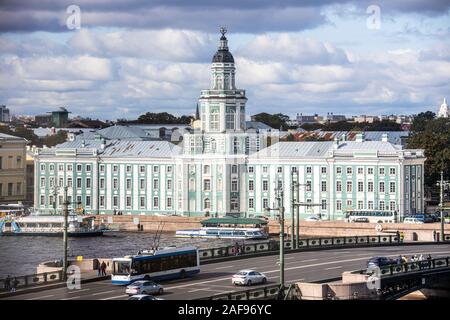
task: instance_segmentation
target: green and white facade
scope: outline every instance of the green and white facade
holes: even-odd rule
[[[228,49],[227,40],[222,33],[218,51],[213,57],[210,89],[202,91],[198,103],[200,119],[198,129],[184,134],[182,147],[166,141],[145,141],[106,139],[100,136],[87,140],[75,139],[49,149],[40,149],[35,158],[35,207],[44,213],[62,209],[64,187],[68,186],[68,200],[74,208],[80,206],[86,213],[110,215],[119,212],[125,215],[150,215],[160,213],[173,213],[189,216],[239,214],[243,216],[266,214],[265,208],[274,206],[276,199],[275,188],[282,187],[287,217],[292,213],[291,203],[292,197],[303,205],[299,207],[300,215],[320,214],[324,219],[341,219],[347,209],[396,209],[400,215],[424,211],[423,186],[423,169],[425,158],[422,150],[406,150],[398,145],[391,144],[385,136],[382,141],[365,141],[362,134],[354,141],[341,140],[332,142],[278,142],[278,131],[247,129],[245,119],[246,91],[235,87],[235,61]]]

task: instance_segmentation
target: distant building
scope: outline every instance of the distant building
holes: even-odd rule
[[[18,201],[24,201],[26,198],[26,148],[27,140],[23,138],[1,133],[0,134],[0,203],[10,203]]]
[[[70,112],[65,108],[64,107],[60,107],[58,110],[54,111],[51,112],[52,119],[52,123],[54,127],[63,128],[61,127],[66,127],[68,123],[68,116]]]
[[[336,115],[332,113],[327,113],[327,116],[323,117],[322,122],[323,123],[333,123],[341,121],[345,121],[347,120],[345,115]]]
[[[50,127],[52,126],[52,115],[50,114],[43,114],[39,115],[36,115],[34,120],[36,125]]]
[[[0,106],[0,122],[9,122],[11,121],[10,112],[8,108],[7,109],[5,105],[1,105],[3,106]]]
[[[440,107],[440,109],[437,116],[439,118],[449,118],[450,116],[450,110],[449,106],[446,101],[446,98],[444,98],[444,100]]]
[[[297,114],[296,120],[298,125],[301,125],[307,123],[319,123],[323,118],[317,115],[318,114],[312,115],[304,115],[301,113],[299,114]]]
[[[378,121],[381,119],[377,116],[371,116],[365,115],[361,115],[359,116],[354,116],[353,118],[353,122],[358,123],[363,123],[367,122],[368,123],[372,123],[376,121]]]

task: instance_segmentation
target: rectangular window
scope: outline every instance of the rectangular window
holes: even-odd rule
[[[40,205],[43,206],[45,205],[45,196],[41,195],[40,198]]]
[[[263,191],[268,191],[268,180],[264,180],[262,181],[263,187]]]
[[[373,201],[368,201],[368,208],[369,210],[373,210],[374,208]]]
[[[40,167],[41,171],[45,171],[45,164],[41,164]],[[1,170],[1,166],[0,164],[0,168]],[[0,159],[1,161],[1,156]]]
[[[346,168],[347,174],[352,174],[352,167],[348,167]]]
[[[237,174],[238,173],[238,169],[237,165],[232,165],[232,170],[230,171],[234,174]]]
[[[248,173],[254,173],[254,168],[255,167],[252,166],[248,167]]]
[[[8,196],[12,196],[13,194],[13,183],[8,183]]]
[[[171,173],[173,169],[172,170],[172,166],[167,166],[167,172],[170,173]]]
[[[126,179],[126,190],[131,190],[131,179]]]
[[[173,198],[169,197],[167,199],[167,208],[172,208],[172,199]]]
[[[140,179],[140,189],[143,190],[145,189],[145,179]]]
[[[347,192],[352,192],[352,183],[351,181],[347,181],[346,187],[348,188],[346,188]]]
[[[249,188],[248,186],[249,190],[250,191],[254,191],[254,180],[249,180]]]
[[[336,174],[341,174],[342,172],[342,167],[336,167]]]
[[[91,188],[91,179],[90,178],[86,178],[86,188]]]
[[[312,167],[308,166],[307,168],[306,166],[306,172],[307,174],[311,174],[312,172]]]
[[[363,174],[364,172],[364,171],[363,167],[358,167],[358,174]]]
[[[322,201],[321,199],[321,208],[322,210],[326,210],[327,208],[327,202],[324,198]]]
[[[18,182],[16,186],[16,194],[20,195],[22,192],[22,183],[20,182]]]
[[[312,190],[312,182],[309,180],[307,180],[306,183],[306,191],[309,192]]]
[[[43,188],[45,188],[45,178],[43,177],[41,177],[40,183],[40,187]]]
[[[342,192],[342,181],[338,180],[337,182],[336,180],[336,192]]]
[[[342,201],[340,200],[336,200],[336,210],[338,211],[342,211]]]
[[[60,177],[58,181],[58,185],[59,187],[63,187],[64,185],[63,181],[65,180],[61,177]]]
[[[379,204],[379,209],[381,210],[385,210],[385,202],[384,201],[380,201]]]
[[[395,201],[390,201],[390,209],[391,211],[395,211],[396,209],[396,205]]]
[[[60,164],[58,166],[58,170],[59,172],[63,172],[64,170],[64,165]]]
[[[85,203],[86,207],[90,207],[91,205],[91,196],[86,196]]]
[[[327,190],[327,185],[326,181],[321,181],[321,190],[322,192],[326,192]]]
[[[69,164],[67,166],[67,171],[72,172],[73,170],[73,165]]]
[[[113,196],[113,205],[114,207],[118,207],[118,196]]]
[[[385,173],[385,168],[379,168],[379,173],[380,175],[384,175]]]
[[[394,182],[390,182],[390,193],[395,193],[396,191],[396,183]]]
[[[118,180],[119,179],[115,178],[113,180],[113,189],[117,190],[118,186]]]
[[[278,166],[277,169],[277,173],[282,173],[283,171],[281,166]]]
[[[86,172],[91,172],[91,165],[87,164],[86,167]]]
[[[358,192],[362,192],[364,191],[363,184],[364,186],[363,181],[358,181]]]
[[[140,173],[145,173],[146,171],[146,167],[142,165],[138,168],[141,168],[139,169]]]
[[[233,192],[237,192],[238,190],[238,185],[237,180],[235,180],[233,179],[231,183],[231,191]]]
[[[395,175],[396,173],[396,168],[392,167],[390,169],[390,175]]]
[[[117,173],[118,171],[118,166],[117,165],[113,165],[113,173]]]
[[[104,207],[105,203],[105,196],[101,195],[99,199],[99,201],[100,203],[99,202],[100,207]]]
[[[159,180],[158,179],[154,179],[153,182],[153,189],[158,189],[159,187]]]
[[[171,191],[172,189],[172,181],[173,180],[169,179],[167,181],[167,190]]]
[[[72,186],[72,178],[67,178],[67,187],[71,188]]]
[[[105,187],[105,180],[106,179],[102,178],[100,180],[100,189],[104,189]]]
[[[211,189],[210,183],[210,179],[205,179],[203,185],[203,190],[206,191],[210,191]]]
[[[379,185],[379,192],[381,193],[385,193],[385,182],[380,182]]]
[[[263,166],[263,173],[267,173],[268,171],[268,167],[267,166]]]
[[[368,190],[366,191],[370,192],[374,192],[374,183],[371,181],[369,181],[368,184]]]
[[[129,173],[127,174],[131,173],[132,169],[132,166],[131,165],[127,165],[126,168],[126,173]]]
[[[249,198],[249,209],[254,209],[254,199],[253,198]]]
[[[52,188],[54,187],[54,177],[50,177],[49,182],[49,187]]]
[[[159,199],[158,197],[154,197],[153,200],[153,206],[154,208],[158,208],[159,206]]]
[[[82,186],[82,179],[81,178],[77,178],[77,188],[81,188]]]
[[[104,173],[105,169],[105,165],[101,164],[103,165],[100,165],[99,169],[101,173]]]
[[[322,174],[326,174],[327,172],[327,168],[325,167],[321,167],[321,172]]]
[[[374,168],[370,167],[368,169],[368,173],[369,175],[373,175],[374,173]]]
[[[351,209],[353,205],[353,204],[352,200],[347,200],[346,202],[347,208]]]
[[[359,200],[358,203],[358,208],[359,210],[363,209],[363,201]]]
[[[54,164],[50,164],[49,169],[50,171],[54,171],[55,167],[55,165]]]
[[[76,198],[77,200],[77,205],[80,206],[82,205],[82,198],[79,194]]]
[[[263,200],[263,209],[267,209],[268,207],[268,200],[269,199],[265,198]]]
[[[131,198],[132,197],[128,196],[126,198],[126,207],[129,208],[131,207]]]
[[[77,172],[81,172],[82,170],[82,166],[83,165],[79,164],[77,166]]]
[[[158,173],[159,171],[159,167],[157,166],[153,166],[153,171],[154,173]]]

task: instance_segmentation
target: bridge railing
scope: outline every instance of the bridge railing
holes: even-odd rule
[[[250,289],[243,291],[233,292],[215,295],[201,298],[197,300],[264,300],[275,299],[279,296],[280,292],[280,288],[279,284],[278,284]],[[288,288],[284,288],[284,292],[286,295]]]
[[[349,246],[362,246],[380,244],[399,243],[399,238],[395,235],[377,235],[373,236],[362,236],[340,237],[331,237],[299,239],[298,249],[293,249],[294,243],[292,240],[285,241],[284,245],[286,252],[293,250],[302,250],[312,248],[323,248]],[[238,246],[234,245],[227,246],[216,248],[199,249],[200,260],[203,261],[211,260],[217,258],[229,257],[241,255],[248,255],[265,252],[278,251],[280,246],[280,242],[275,240],[271,240],[252,243],[239,244]]]
[[[49,272],[30,275],[11,277],[10,276],[9,285],[6,283],[8,282],[6,278],[0,280],[0,292],[4,292],[9,291],[14,287],[16,289],[20,289],[34,286],[38,286],[43,285],[60,282],[62,281],[63,277],[62,271],[52,271],[54,272]],[[17,283],[14,286],[14,281]]]

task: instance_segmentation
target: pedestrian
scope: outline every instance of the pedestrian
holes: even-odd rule
[[[97,271],[98,269],[98,276],[101,276],[101,265],[98,261]]]
[[[433,241],[437,242],[435,241],[437,241],[436,233],[437,235],[436,230],[433,230]]]
[[[397,242],[400,242],[400,233],[398,229],[396,232]]]
[[[16,292],[16,288],[19,282],[17,279],[18,278],[14,278],[12,282],[11,291],[12,292]]]
[[[406,256],[402,256],[402,260],[403,264],[405,264],[409,261],[408,260]]]
[[[423,261],[424,259],[423,254],[420,254],[419,259],[419,261]]]
[[[107,267],[105,262],[103,261],[101,265],[102,276],[106,276],[106,267]]]
[[[4,282],[4,287],[6,291],[9,291],[11,287],[11,280],[10,275],[8,275]]]
[[[402,264],[403,260],[401,255],[399,255],[399,256],[396,261],[397,261],[397,264]]]

